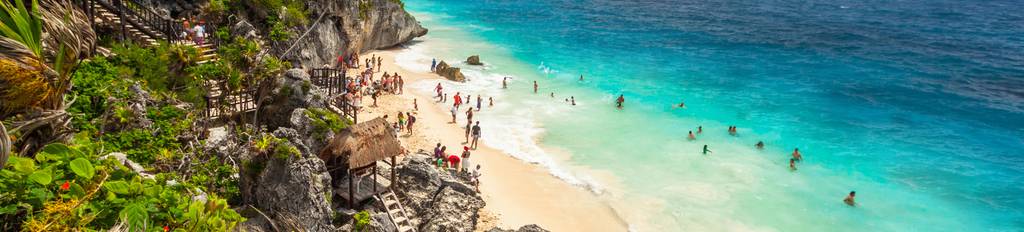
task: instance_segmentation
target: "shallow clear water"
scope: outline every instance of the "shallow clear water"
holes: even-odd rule
[[[477,53],[487,65],[481,68],[459,64],[470,79],[466,84],[446,83],[450,90],[496,98],[496,106],[483,110],[484,142],[525,160],[542,164],[570,183],[593,189],[617,209],[637,230],[894,231],[1024,231],[1024,121],[1024,12],[1019,1],[735,1],[731,0],[697,1],[519,1],[405,0],[406,7],[431,30],[422,43],[414,43],[398,60],[406,67],[426,69],[431,56],[457,62]],[[791,149],[799,147],[805,159],[794,173],[787,169]],[[840,202],[850,190],[857,190],[859,207],[850,208]],[[696,141],[686,141],[686,133],[701,125],[705,129]],[[627,98],[625,110],[616,110],[611,103],[621,93]],[[500,90],[500,79],[511,75],[511,89]],[[728,125],[739,126],[739,137],[726,134]],[[430,91],[435,83],[416,83],[417,88]],[[714,152],[709,156],[699,154],[705,143]],[[540,94],[531,93],[534,79],[540,82]],[[761,152],[752,147],[758,140],[767,143]],[[579,105],[571,106],[562,99],[573,96]],[[670,107],[685,99],[686,109]]]

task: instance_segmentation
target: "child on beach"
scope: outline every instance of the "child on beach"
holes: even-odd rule
[[[397,131],[401,132],[403,127],[404,128],[405,128],[405,124],[406,116],[403,112],[399,111],[397,116],[398,120],[399,130]]]
[[[480,181],[479,179],[482,174],[480,170],[482,166],[478,165],[477,165],[475,170],[472,172],[470,176],[470,180],[471,184],[473,184],[475,188],[478,193],[480,192],[479,187]]]

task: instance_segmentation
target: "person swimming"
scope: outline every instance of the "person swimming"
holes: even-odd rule
[[[795,148],[793,153],[792,154],[794,160],[797,161],[802,161],[802,157],[801,153],[800,153],[798,148]]]
[[[756,148],[760,150],[764,148],[764,143],[761,141],[759,141],[755,146]]]
[[[682,101],[677,105],[674,107],[678,108],[685,108],[685,102],[683,102]]]
[[[855,191],[851,191],[845,199],[843,200],[844,202],[845,203],[850,206],[856,206],[855,199],[856,192]]]
[[[579,80],[580,81],[584,81],[584,75],[581,74]]]
[[[795,161],[797,160],[791,158],[790,161],[790,167],[791,171],[796,171],[797,169],[795,165]]]
[[[616,101],[617,107],[621,109],[622,107],[623,109],[623,104],[625,100],[623,95],[620,94]]]
[[[708,145],[705,144],[703,147],[703,154],[706,155],[709,153],[713,153],[711,152],[713,151],[709,150]]]
[[[691,141],[696,139],[694,133],[691,131],[689,131],[688,138],[688,140],[692,140]]]
[[[698,126],[698,128],[697,133],[700,134],[702,133],[702,126]]]

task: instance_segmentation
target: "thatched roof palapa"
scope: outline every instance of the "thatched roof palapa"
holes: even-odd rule
[[[399,141],[394,130],[388,122],[382,118],[378,118],[363,122],[344,129],[336,135],[327,148],[321,153],[320,158],[326,161],[333,157],[343,156],[347,156],[349,170],[371,165],[377,161],[381,161],[401,154],[404,150]]]

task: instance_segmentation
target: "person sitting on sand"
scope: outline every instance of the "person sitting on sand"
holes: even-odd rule
[[[444,166],[447,154],[446,153],[446,146],[442,146],[438,156],[437,158],[437,162],[438,168],[444,168]]]
[[[473,149],[477,149],[478,147],[478,141],[481,136],[481,129],[479,123],[481,122],[477,121],[475,125],[472,128],[472,137],[473,137],[471,145]]]
[[[696,139],[695,136],[692,131],[689,131],[688,137],[687,138],[692,141]]]
[[[616,101],[617,107],[621,109],[622,107],[623,109],[623,104],[625,100],[623,95],[620,94]]]
[[[800,153],[798,148],[795,148],[793,153],[792,154],[794,160],[797,161],[802,161],[802,157],[801,153]]]
[[[711,152],[713,151],[709,150],[708,145],[705,144],[703,147],[703,154],[706,155],[709,153],[713,153]]]
[[[437,143],[435,148],[434,149],[434,154],[433,152],[434,158],[441,158],[442,156],[441,143]]]
[[[843,200],[844,202],[845,203],[850,206],[856,206],[855,199],[856,192],[855,191],[851,191],[845,199]]]
[[[795,165],[796,160],[791,158],[790,161],[790,165],[791,171],[796,171],[797,169]]]
[[[755,146],[757,149],[762,150],[764,147],[764,143],[761,141],[759,141]]]

